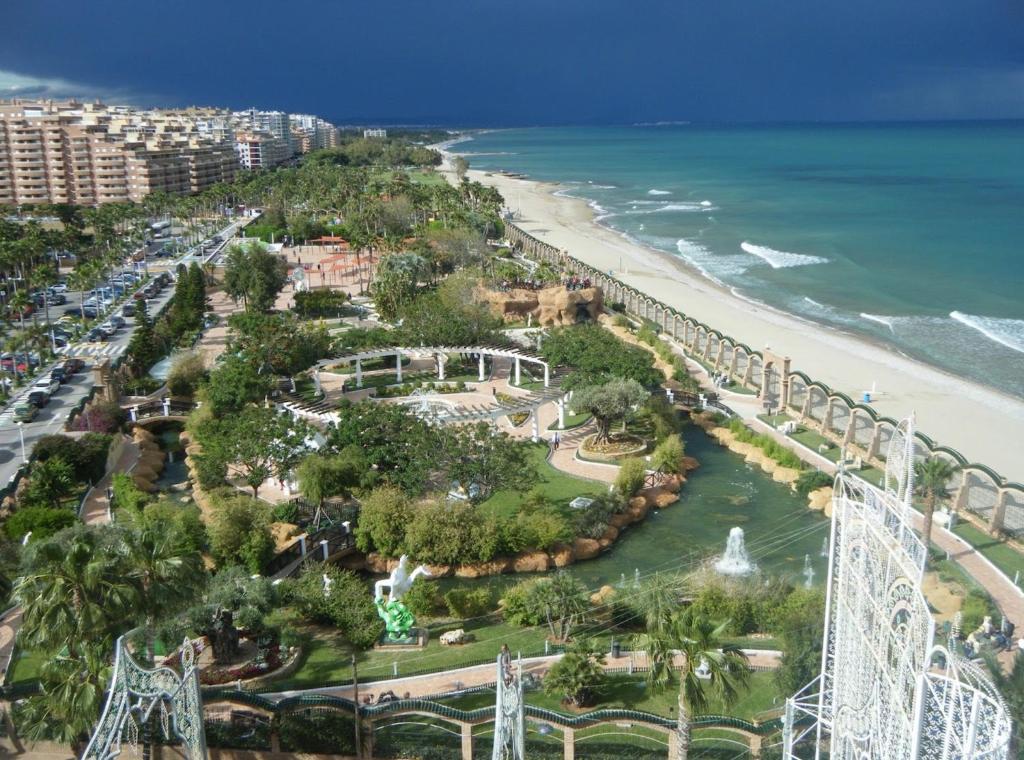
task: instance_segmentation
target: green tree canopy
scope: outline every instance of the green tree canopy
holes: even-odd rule
[[[223,283],[225,291],[233,300],[243,302],[247,311],[266,311],[272,307],[278,294],[285,286],[287,279],[287,265],[280,257],[272,253],[260,242],[231,245],[227,251]]]
[[[587,386],[575,391],[571,401],[572,407],[577,411],[584,411],[592,413],[598,428],[595,440],[599,443],[608,442],[612,423],[621,419],[644,404],[650,395],[635,379],[612,379],[603,385]]]

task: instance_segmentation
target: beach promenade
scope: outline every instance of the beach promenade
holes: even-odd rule
[[[679,258],[638,245],[595,222],[593,212],[583,200],[553,195],[559,186],[470,170],[470,178],[495,187],[507,198],[516,198],[519,209],[514,223],[526,232],[674,308],[760,351],[766,348],[792,359],[792,367],[858,400],[866,389],[876,388],[871,404],[879,413],[899,420],[914,411],[920,430],[939,443],[960,450],[969,461],[986,464],[1010,481],[1024,481],[1024,459],[1018,455],[1024,440],[1024,404],[1022,400],[963,380],[908,358],[884,346],[807,321],[742,298],[689,269]]]

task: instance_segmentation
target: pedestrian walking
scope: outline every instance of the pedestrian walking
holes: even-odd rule
[[[556,432],[553,439],[553,447],[556,452],[560,448],[560,433]]]

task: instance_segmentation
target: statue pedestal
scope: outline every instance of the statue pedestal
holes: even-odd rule
[[[407,651],[420,650],[425,648],[429,637],[427,629],[415,627],[411,629],[408,636],[404,638],[395,640],[389,639],[387,633],[382,634],[378,641],[374,646],[374,650],[379,651]]]

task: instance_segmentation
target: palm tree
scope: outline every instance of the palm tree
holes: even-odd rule
[[[687,760],[690,743],[690,714],[701,714],[707,711],[711,696],[716,697],[726,705],[732,705],[749,679],[748,659],[736,645],[724,643],[722,638],[728,625],[728,621],[717,625],[701,615],[696,614],[688,607],[674,613],[661,629],[650,631],[638,637],[637,646],[646,652],[649,664],[648,681],[654,688],[678,687],[677,730],[679,745],[679,760]],[[682,664],[677,674],[674,664],[675,655],[682,655]]]
[[[924,496],[924,514],[922,532],[922,537],[926,550],[930,543],[934,511],[939,500],[948,497],[948,483],[953,476],[960,468],[945,458],[933,457],[916,462],[914,467],[915,483],[917,492]]]
[[[202,560],[198,553],[184,548],[180,536],[161,528],[158,532],[148,525],[139,529],[124,532],[119,549],[125,561],[127,571],[126,578],[135,586],[138,596],[136,612],[142,614],[145,631],[147,661],[152,665],[155,630],[158,620],[183,608],[194,596],[205,579],[205,572]]]

